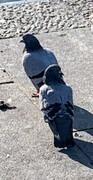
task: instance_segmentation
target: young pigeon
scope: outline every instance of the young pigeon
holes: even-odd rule
[[[73,137],[72,132],[72,123],[74,115],[73,110],[74,110],[73,105],[73,98],[72,91],[71,87],[66,85],[63,79],[63,72],[62,74],[61,69],[58,65],[54,64],[56,65],[50,65],[45,71],[43,79],[44,83],[40,89],[39,96],[39,98],[40,108],[43,113],[45,122],[47,122],[48,123],[50,128],[54,135],[54,146],[57,147],[61,148],[68,147],[74,145]]]
[[[57,61],[57,60],[54,54],[49,50],[43,48],[40,44],[37,38],[31,34],[26,34],[22,37],[24,38],[19,42],[21,42],[25,43],[25,46],[23,60],[23,66],[25,71],[27,75],[30,79],[33,84],[37,90],[37,91],[36,95],[34,92],[33,97],[38,97],[39,89],[43,84],[42,78],[44,74],[45,69],[50,65],[53,64],[58,64]]]

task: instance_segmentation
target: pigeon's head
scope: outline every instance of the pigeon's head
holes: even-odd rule
[[[58,82],[63,83],[64,83],[63,79],[63,75],[64,75],[61,70],[60,66],[59,66],[55,64],[51,65],[45,70],[45,72],[43,78],[43,82],[48,85],[50,85],[52,83],[53,84]]]
[[[28,52],[34,51],[38,49],[42,48],[42,47],[39,42],[37,38],[31,34],[26,34],[24,35],[23,35],[22,39],[23,40],[19,41],[25,43],[25,50]]]

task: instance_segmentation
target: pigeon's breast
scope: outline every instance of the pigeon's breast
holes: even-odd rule
[[[24,68],[28,76],[32,76],[31,77],[40,73],[46,69],[49,65],[53,64],[57,64],[56,58],[55,57],[51,52],[44,50],[37,50],[39,51],[35,51],[31,53],[28,53],[24,56],[23,63]]]

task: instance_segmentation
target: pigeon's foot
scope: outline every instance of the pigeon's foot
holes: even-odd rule
[[[38,98],[39,97],[39,93],[34,93],[33,92],[32,97]]]

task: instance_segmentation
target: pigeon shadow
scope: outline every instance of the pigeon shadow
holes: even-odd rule
[[[8,110],[16,109],[16,106],[6,107],[8,106],[2,106],[1,108],[0,106],[0,110],[4,112]]]
[[[93,143],[88,142],[77,139],[75,139],[75,143],[74,147],[70,147],[67,149],[62,149],[58,151],[61,153],[67,154],[72,160],[73,158],[73,160],[78,162],[89,168],[93,169],[93,152],[92,154],[93,150]]]
[[[73,128],[77,130],[78,132],[78,130],[83,131],[85,131],[91,135],[93,135],[93,114],[92,114],[86,110],[80,107],[76,106],[74,106],[75,116],[73,123]]]

